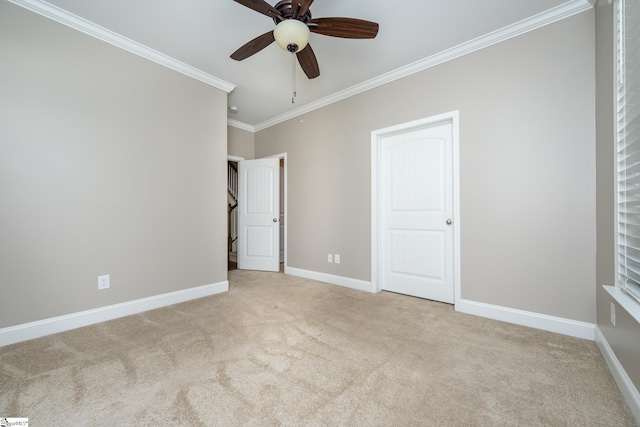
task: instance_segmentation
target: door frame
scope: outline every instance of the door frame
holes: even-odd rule
[[[454,307],[461,299],[461,280],[460,273],[461,269],[460,260],[461,255],[460,246],[460,201],[459,178],[459,110],[450,112],[376,130],[371,132],[371,276],[372,292],[381,292],[380,274],[381,246],[381,194],[382,188],[381,177],[382,140],[387,137],[424,128],[448,123],[452,123],[453,163],[453,216],[454,292]]]
[[[288,192],[287,171],[288,166],[287,157],[287,152],[265,157],[263,158],[278,158],[283,159],[283,177],[284,181],[283,186],[283,190],[279,197],[283,198],[284,208],[284,238],[282,244],[284,248],[284,273],[287,274],[288,266],[288,249],[287,241],[288,231],[288,207],[287,196]],[[227,160],[237,162],[244,160],[249,160],[242,157],[227,155]]]

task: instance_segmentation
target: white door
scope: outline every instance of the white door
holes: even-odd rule
[[[425,127],[386,136],[381,139],[380,164],[380,226],[381,252],[380,280],[381,289],[449,303],[454,303],[454,284],[453,195],[453,127],[450,122],[429,127]]]
[[[270,271],[279,271],[280,197],[279,193],[280,161],[277,157],[263,159],[239,161],[238,166],[238,181],[239,185],[238,194],[238,269]]]

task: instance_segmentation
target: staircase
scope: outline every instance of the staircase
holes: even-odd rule
[[[238,217],[237,213],[238,184],[238,171],[236,166],[233,162],[228,162],[228,254],[228,263],[237,263],[237,255],[235,242],[237,241],[237,223]]]

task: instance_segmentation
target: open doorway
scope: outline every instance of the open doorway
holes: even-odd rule
[[[227,239],[228,249],[228,270],[234,270],[238,268],[238,250],[242,248],[242,242],[237,241],[241,234],[238,228],[242,222],[239,216],[242,208],[241,204],[243,199],[242,194],[243,188],[239,185],[241,180],[238,174],[241,169],[239,164],[246,159],[232,156],[228,156],[228,195],[227,199],[228,215],[228,235]],[[281,273],[286,271],[287,251],[286,243],[287,239],[287,154],[282,154],[268,157],[279,159],[279,192],[278,215],[274,221],[279,223],[277,239],[279,244],[279,252],[275,254],[279,263],[279,270]],[[252,267],[247,268],[261,270],[263,268]],[[245,164],[253,163],[253,161],[249,160]],[[266,271],[277,271],[274,269],[270,269]]]
[[[237,269],[237,253],[238,201],[238,162],[245,159],[233,156],[228,156],[227,198],[228,224],[227,243],[228,265],[228,271]]]

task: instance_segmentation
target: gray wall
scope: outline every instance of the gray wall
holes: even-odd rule
[[[371,219],[370,136],[373,130],[455,110],[460,110],[460,150],[462,298],[586,322],[596,323],[595,270],[596,251],[594,12],[589,11],[405,78],[256,133],[255,157],[288,152],[288,266],[363,280],[371,280]],[[341,265],[326,263],[326,253],[341,253]]]
[[[597,239],[598,243],[597,254],[597,324],[618,359],[633,382],[636,388],[640,390],[640,325],[618,304],[603,290],[602,285],[613,285],[615,281],[615,199],[614,188],[615,168],[614,85],[615,80],[614,57],[614,7],[601,0],[596,8],[596,61],[597,145]],[[616,327],[610,323],[610,305],[612,301],[616,306]]]
[[[246,159],[255,159],[254,154],[255,136],[253,132],[248,131],[232,126],[228,126],[228,143],[227,147],[228,155],[239,157]]]
[[[211,87],[6,2],[0,2],[0,234],[0,328],[226,280],[226,93]],[[111,289],[97,291],[97,275],[111,274]]]

